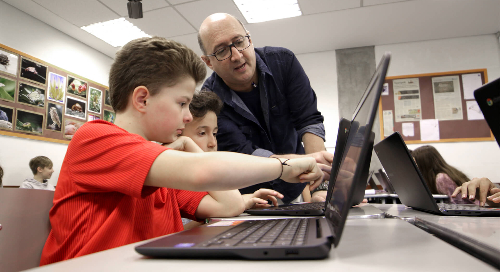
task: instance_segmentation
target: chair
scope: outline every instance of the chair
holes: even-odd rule
[[[23,270],[39,266],[42,250],[51,228],[49,218],[49,212],[53,204],[54,191],[28,189],[8,188],[0,188],[0,271],[5,272]]]

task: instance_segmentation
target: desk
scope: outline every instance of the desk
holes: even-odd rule
[[[381,204],[388,204],[386,200],[390,200],[392,204],[397,204],[396,200],[399,199],[398,195],[396,194],[391,194],[383,192],[378,192],[374,194],[366,194],[365,193],[364,198],[369,200],[370,202],[370,199],[379,200],[381,201]],[[444,200],[449,199],[448,195],[436,194],[432,195],[435,200],[440,203],[444,203]]]
[[[456,248],[416,227],[402,220],[396,219],[351,219],[346,222],[345,229],[338,248],[331,250],[329,258],[322,260],[288,261],[258,261],[236,260],[178,259],[149,259],[135,252],[134,247],[145,242],[140,242],[37,268],[30,270],[35,272],[54,271],[159,271],[212,271],[217,272],[238,270],[238,272],[275,271],[419,271],[496,271],[493,267]]]

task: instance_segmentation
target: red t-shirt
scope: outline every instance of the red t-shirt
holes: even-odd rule
[[[152,164],[159,154],[168,149],[158,144],[146,140],[138,135],[130,133],[106,121],[92,121],[83,125],[74,136],[69,145],[62,165],[53,201],[54,205],[50,212],[50,220],[52,228],[43,250],[40,264],[43,265],[100,251],[184,230],[181,216],[192,219],[201,200],[208,193],[144,186],[143,184]]]

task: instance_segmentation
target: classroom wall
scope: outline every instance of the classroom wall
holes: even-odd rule
[[[111,65],[112,59],[63,33],[1,1],[0,3],[0,43],[42,60],[83,77],[104,85],[108,85],[108,72]],[[30,159],[39,155],[48,156],[53,162],[55,171],[49,183],[56,185],[63,159],[67,149],[67,144],[61,144],[0,135],[0,164],[4,169],[3,186],[19,186],[25,178],[33,177],[28,165]]]

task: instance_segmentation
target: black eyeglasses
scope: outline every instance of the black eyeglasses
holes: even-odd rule
[[[227,59],[231,57],[232,56],[232,52],[231,47],[234,47],[240,52],[248,48],[251,44],[250,39],[250,35],[246,35],[246,36],[241,37],[229,45],[226,46],[218,50],[212,54],[211,55],[207,55],[207,57],[214,56],[218,61],[222,61]]]

